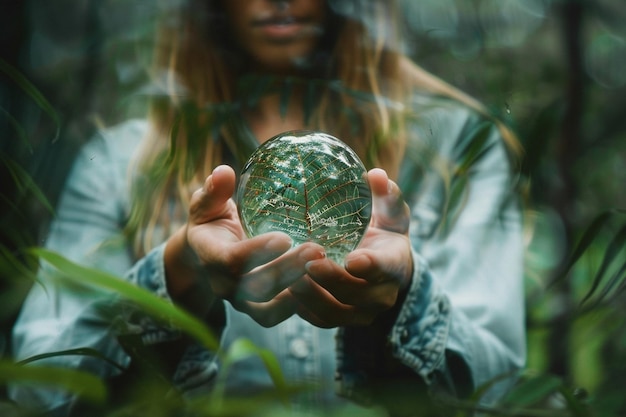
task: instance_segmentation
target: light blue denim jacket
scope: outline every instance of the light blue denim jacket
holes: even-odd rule
[[[399,183],[412,212],[410,233],[415,266],[410,291],[398,306],[371,326],[361,328],[319,329],[295,316],[272,328],[263,328],[225,302],[226,322],[220,337],[224,349],[242,336],[275,354],[288,381],[316,384],[319,388],[300,395],[295,406],[339,403],[345,397],[367,402],[370,398],[369,384],[381,378],[393,379],[400,368],[435,391],[442,390],[461,395],[525,364],[525,344],[521,217],[504,145],[495,125],[466,108],[447,100],[418,97],[415,103],[417,109]],[[169,299],[164,276],[163,243],[139,260],[134,258],[121,233],[129,214],[129,165],[147,128],[146,121],[131,121],[101,132],[82,149],[71,171],[45,246],[77,262],[115,273],[165,299]],[[129,366],[130,358],[118,342],[116,329],[100,317],[96,306],[103,301],[87,292],[70,291],[47,279],[45,264],[40,274],[41,284],[35,284],[14,327],[13,347],[17,360],[43,353],[82,347],[94,348],[120,365]],[[190,343],[177,366],[172,379],[182,390],[200,391],[210,388],[221,368],[214,354]],[[228,372],[227,385],[235,393],[255,392],[273,385],[268,373],[258,357],[236,363]],[[10,395],[19,403],[62,411],[68,409],[74,398],[59,391],[17,385],[10,388]],[[135,320],[126,327],[146,345],[157,345],[180,336],[177,332],[156,326],[149,320]],[[44,362],[89,370],[106,379],[120,373],[118,369],[90,356],[61,356]],[[496,385],[484,398],[485,403],[494,400],[506,387],[505,383]],[[460,190],[462,205],[448,205],[455,190]]]

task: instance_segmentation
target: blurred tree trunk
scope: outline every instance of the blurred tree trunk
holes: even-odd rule
[[[575,162],[579,155],[582,139],[581,132],[585,93],[585,74],[583,64],[583,44],[582,40],[584,28],[585,9],[584,0],[564,0],[557,4],[562,26],[562,37],[564,48],[566,67],[566,79],[564,95],[565,104],[559,133],[556,139],[556,165],[558,174],[552,194],[551,203],[563,222],[566,242],[566,253],[571,253],[576,227],[576,203],[578,195],[575,179],[572,172]],[[549,372],[568,378],[571,376],[570,334],[572,327],[572,309],[575,303],[569,278],[560,281],[559,296],[561,303],[560,309],[555,318],[549,340],[548,350]],[[561,262],[567,262],[566,257]]]

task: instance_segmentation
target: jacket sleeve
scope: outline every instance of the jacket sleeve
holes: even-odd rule
[[[416,375],[429,392],[443,392],[459,397],[466,396],[485,383],[518,370],[525,364],[525,348],[522,231],[520,209],[515,195],[508,157],[497,127],[491,122],[459,107],[445,108],[423,112],[415,128],[420,146],[409,146],[399,183],[412,212],[411,236],[415,269],[411,286],[403,301],[369,327],[341,329],[339,363],[343,394],[354,396],[362,388],[379,386],[382,380],[392,381],[403,375]],[[512,380],[505,378],[504,382],[495,384],[482,399],[484,403],[491,403],[501,396]]]

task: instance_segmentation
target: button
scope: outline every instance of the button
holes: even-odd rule
[[[290,341],[289,350],[292,355],[297,358],[303,359],[309,355],[309,349],[308,345],[305,340],[300,338],[297,338]]]

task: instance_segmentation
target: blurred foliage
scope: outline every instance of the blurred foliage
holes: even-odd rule
[[[623,301],[626,284],[626,192],[626,116],[626,2],[619,0],[402,0],[407,27],[406,52],[422,66],[482,101],[515,131],[524,147],[521,182],[528,191],[526,204],[527,234],[527,301],[529,363],[521,381],[496,410],[482,410],[491,415],[542,416],[610,416],[626,414],[622,384],[626,379],[626,307]],[[71,390],[82,391],[93,400],[102,400],[100,382],[82,379],[90,376],[60,374],[32,375],[10,360],[9,331],[36,269],[36,256],[42,256],[66,269],[78,268],[49,253],[22,251],[41,242],[74,153],[98,126],[145,114],[151,33],[160,2],[104,0],[60,0],[53,2],[26,1],[4,6],[0,22],[0,169],[3,180],[0,234],[0,386],[10,377],[46,381],[55,375]],[[276,398],[233,403],[212,399],[186,405],[188,415],[238,415],[267,404],[268,416],[285,414],[272,407]],[[138,395],[138,401],[124,410],[111,411],[111,415],[174,415],[180,405],[175,398],[164,398],[149,405]],[[253,354],[263,356],[280,385],[280,377],[269,356],[243,341],[231,352],[233,360]],[[153,305],[154,313],[178,317],[196,337],[211,338],[195,323],[162,305]],[[476,408],[475,399],[461,403],[451,402],[461,416]],[[22,415],[21,411],[0,400],[0,415]],[[116,286],[121,293],[137,301],[149,296]],[[107,277],[94,274],[105,287],[111,284]],[[94,354],[89,352],[61,352],[57,354]]]

